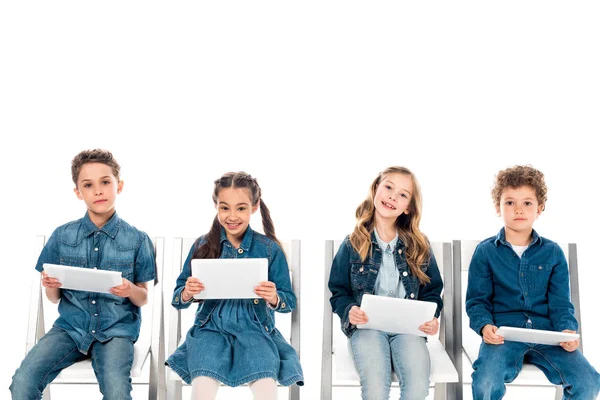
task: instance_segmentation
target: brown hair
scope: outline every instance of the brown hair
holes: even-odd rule
[[[491,193],[495,206],[499,208],[502,192],[507,188],[515,188],[523,186],[529,186],[535,190],[537,200],[538,204],[542,206],[542,210],[545,210],[545,204],[547,200],[547,186],[546,186],[543,173],[529,165],[518,165],[502,170],[495,176],[495,183]]]
[[[86,163],[101,163],[111,167],[114,177],[119,181],[120,166],[110,151],[99,149],[94,149],[92,150],[85,150],[76,155],[71,162],[71,167],[72,179],[76,186],[81,169]]]
[[[430,278],[420,269],[421,265],[428,263],[430,257],[428,240],[424,234],[419,230],[422,208],[421,190],[415,175],[405,167],[394,166],[386,169],[380,173],[371,184],[368,196],[356,209],[356,216],[357,220],[354,230],[350,236],[350,242],[364,262],[371,249],[371,234],[374,230],[375,214],[374,197],[380,182],[389,174],[396,173],[407,175],[412,179],[413,191],[409,207],[409,214],[402,213],[396,220],[395,224],[398,236],[406,246],[406,256],[408,265],[413,275],[417,277],[421,284],[430,283]]]
[[[261,197],[261,190],[255,178],[244,172],[228,172],[214,182],[213,201],[216,205],[219,192],[223,188],[243,188],[249,190],[252,206],[256,206],[260,202],[260,210],[264,231],[266,236],[273,240],[281,247],[281,244],[275,234],[274,226],[268,209]],[[220,241],[221,229],[221,225],[218,220],[218,216],[215,216],[210,230],[205,237],[206,242],[197,248],[194,253],[193,258],[219,258],[221,251]]]

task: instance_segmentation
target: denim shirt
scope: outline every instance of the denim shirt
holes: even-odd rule
[[[225,230],[221,227],[221,253],[220,258],[268,258],[268,280],[275,283],[279,298],[279,302],[276,307],[269,307],[264,299],[260,298],[246,300],[252,302],[255,316],[268,333],[275,328],[275,320],[274,311],[285,313],[290,312],[296,307],[296,297],[292,289],[287,261],[283,250],[272,240],[266,236],[252,230],[249,225],[246,231],[240,246],[236,249],[227,238]],[[191,305],[193,301],[185,302],[181,299],[181,294],[185,287],[187,279],[191,274],[191,261],[195,250],[206,242],[205,236],[200,236],[193,245],[184,264],[182,271],[177,280],[173,295],[172,304],[176,309],[185,309]],[[202,326],[208,321],[213,310],[220,300],[216,299],[201,300],[196,312],[194,325]]]
[[[116,211],[109,221],[101,229],[93,224],[87,213],[83,218],[58,227],[52,234],[42,251],[35,268],[41,272],[45,263],[57,264],[81,268],[120,271],[123,277],[135,284],[154,280],[156,276],[154,250],[151,242],[146,234],[138,230],[119,218]],[[140,308],[132,303],[129,299],[110,294],[64,289],[60,289],[59,317],[53,325],[66,331],[76,344],[81,353],[87,354],[93,342],[97,340],[104,343],[114,337],[123,337],[136,341],[139,335],[141,320]]]
[[[536,329],[560,331],[567,329],[577,331],[578,324],[574,316],[574,308],[570,300],[568,266],[563,252],[559,245],[538,235],[534,230],[532,234],[532,240],[520,258],[506,240],[504,227],[498,234],[479,243],[473,255],[469,268],[466,298],[466,311],[470,319],[470,327],[479,334],[485,325],[490,324],[497,326],[527,327]]]
[[[353,305],[360,306],[363,294],[375,294],[375,285],[382,261],[382,252],[373,232],[371,238],[371,254],[362,262],[358,253],[352,246],[349,236],[345,238],[333,260],[328,286],[332,294],[330,301],[333,311],[340,317],[342,330],[349,338],[357,327],[349,322],[349,312]],[[438,305],[434,316],[438,317],[443,306],[441,295],[443,285],[439,270],[433,253],[430,248],[430,259],[419,268],[430,278],[430,283],[422,285],[416,276],[411,273],[406,260],[404,243],[398,238],[394,252],[395,263],[399,273],[402,277],[402,283],[406,292],[405,298],[414,300],[431,301]]]

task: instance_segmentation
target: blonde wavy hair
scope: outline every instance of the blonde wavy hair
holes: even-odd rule
[[[408,214],[403,213],[395,221],[398,235],[406,247],[405,253],[408,265],[413,275],[417,277],[421,284],[429,283],[430,279],[420,267],[429,262],[430,252],[428,239],[419,229],[422,210],[422,199],[420,186],[414,174],[407,167],[393,166],[382,171],[371,184],[368,196],[356,209],[356,216],[357,220],[354,230],[350,236],[350,241],[353,247],[359,254],[360,258],[364,261],[371,251],[371,235],[375,226],[375,211],[374,200],[377,189],[381,181],[388,175],[396,173],[407,175],[411,178],[413,189]]]

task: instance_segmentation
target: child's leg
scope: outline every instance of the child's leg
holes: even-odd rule
[[[430,363],[430,358],[425,339],[418,336],[397,334],[399,335],[391,335],[390,344],[393,366],[401,384],[401,399],[417,400],[426,398],[429,391]]]
[[[572,352],[567,352],[559,346],[545,346],[541,345],[536,347],[526,355],[526,361],[536,365],[544,372],[549,381],[555,384],[564,386],[564,398],[585,400],[590,399],[595,399],[600,390],[600,376],[579,350]]]
[[[532,347],[524,343],[506,341],[503,345],[494,345],[482,343],[480,348],[479,355],[473,366],[474,371],[472,375],[473,382],[472,385],[473,399],[480,400],[492,400],[501,399],[505,393],[505,382],[511,382],[516,378],[522,367],[524,355]]]
[[[277,385],[274,379],[270,378],[264,378],[253,382],[249,385],[252,392],[255,400],[276,400],[277,396]]]
[[[10,388],[13,400],[21,400],[40,399],[44,388],[65,368],[80,360],[87,357],[78,351],[76,344],[66,332],[61,329],[53,327],[31,350],[26,356],[17,370],[14,374]]]
[[[92,364],[94,371],[98,381],[100,390],[103,395],[105,400],[121,400],[125,399],[130,400],[132,387],[131,382],[131,370],[134,354],[134,345],[131,339],[116,337],[104,343],[95,342],[91,348]]]
[[[217,392],[219,388],[219,381],[213,379],[205,376],[201,376],[196,378],[192,381],[192,393],[191,400],[215,400]]]
[[[366,400],[388,400],[391,382],[391,359],[389,339],[389,334],[376,330],[359,329],[354,331],[350,339],[351,348],[355,366],[359,374],[362,394],[362,398]]]

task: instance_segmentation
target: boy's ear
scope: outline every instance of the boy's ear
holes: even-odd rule
[[[124,181],[120,180],[118,183],[117,189],[117,193],[121,193],[122,189],[123,189]]]
[[[501,216],[501,212],[500,207],[499,205],[496,205],[495,208],[497,216],[499,217]]]
[[[543,211],[544,211],[545,207],[545,205],[538,205],[537,212],[537,216],[540,216]]]
[[[74,190],[74,192],[79,200],[83,200],[83,197],[78,189],[76,187],[72,190]]]

